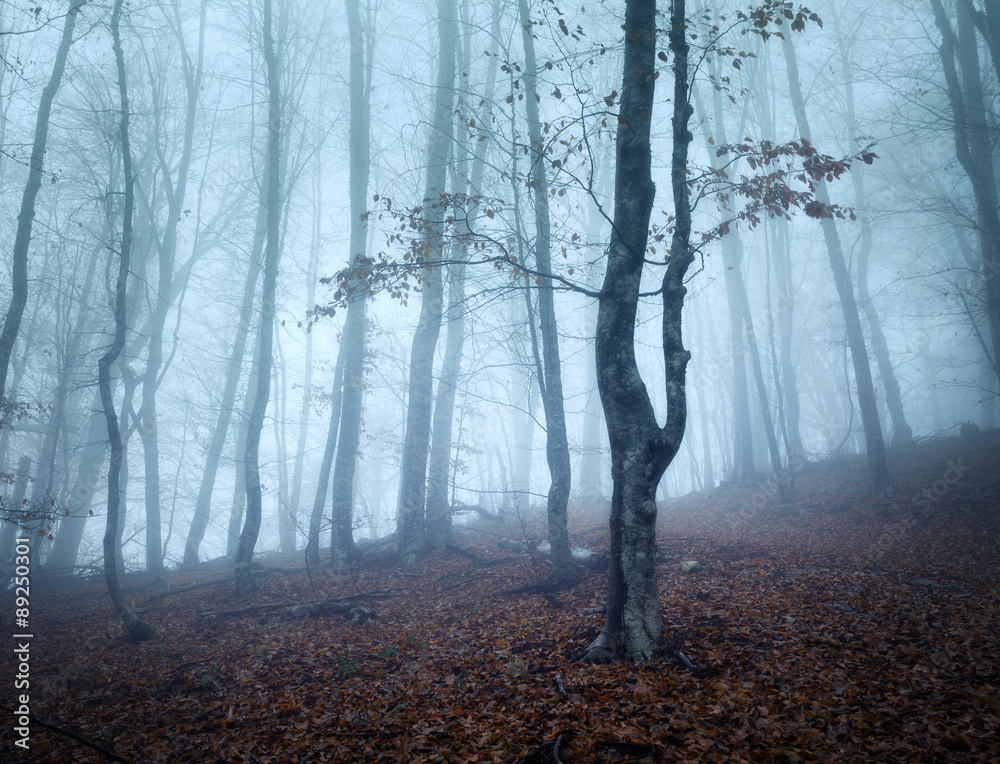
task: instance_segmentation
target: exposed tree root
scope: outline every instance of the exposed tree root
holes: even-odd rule
[[[560,733],[554,740],[534,747],[516,761],[516,764],[564,764],[565,760],[561,757],[569,741],[569,733]]]

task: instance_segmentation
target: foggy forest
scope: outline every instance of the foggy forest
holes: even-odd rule
[[[993,0],[660,1],[399,0],[0,0],[0,569],[2,597],[4,754],[9,761],[256,762],[1000,761],[1000,2]]]

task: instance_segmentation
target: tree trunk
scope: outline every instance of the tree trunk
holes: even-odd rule
[[[596,331],[598,305],[595,301],[588,303],[585,309],[585,336],[588,343],[588,350],[586,388],[587,392],[582,431],[582,451],[578,473],[581,498],[582,503],[602,503],[606,500],[602,483],[603,468],[601,428],[603,423],[600,397],[597,389],[596,362],[593,351],[593,343]],[[601,241],[604,218],[603,212],[593,199],[588,214],[587,237],[588,245]],[[602,165],[600,187],[611,192],[610,161]]]
[[[233,496],[227,530],[227,556],[234,557],[238,546],[246,508],[246,498],[245,461],[249,422],[259,382],[258,366],[260,337],[259,332],[254,347],[244,400],[241,409],[235,436],[234,451],[234,464],[235,476]]]
[[[355,468],[357,464],[364,398],[364,370],[367,339],[367,297],[362,277],[359,273],[352,277],[347,313],[341,342],[344,354],[342,407],[340,417],[340,428],[331,491],[333,521],[331,543],[331,563],[335,570],[344,570],[354,559],[353,517]],[[370,103],[364,56],[364,31],[361,23],[358,0],[347,0],[348,31],[350,40],[350,212],[351,216],[350,251],[351,268],[361,270],[366,256],[368,187],[370,170]]]
[[[268,97],[267,183],[266,194],[266,236],[258,346],[258,381],[247,427],[247,438],[245,450],[246,514],[234,560],[235,592],[237,596],[246,596],[257,588],[250,575],[250,565],[261,525],[262,493],[259,470],[259,444],[269,397],[272,359],[276,285],[280,255],[281,187],[280,164],[281,111],[279,70],[272,32],[272,0],[263,0],[263,50],[265,62]]]
[[[452,484],[451,456],[453,448],[453,421],[465,333],[465,277],[468,248],[481,206],[468,199],[481,193],[485,164],[487,141],[481,140],[476,143],[471,175],[468,174],[468,142],[463,135],[458,142],[459,157],[456,170],[453,174],[453,193],[459,193],[458,189],[468,180],[456,219],[460,227],[458,236],[452,246],[455,263],[449,267],[448,303],[446,315],[447,336],[434,407],[429,462],[425,528],[429,543],[434,546],[443,546],[452,542],[452,514],[449,489]],[[485,131],[492,123],[492,109],[497,68],[499,12],[492,14],[491,48],[485,86],[482,98],[486,108],[477,121]],[[467,35],[462,48],[461,60],[463,69],[471,66]],[[464,100],[460,95],[457,111],[463,113],[467,110]]]
[[[756,338],[749,306],[749,302],[744,292],[743,298],[744,326],[746,331],[747,345],[750,353],[754,377],[758,393],[760,411],[763,421],[771,464],[780,496],[783,502],[790,502],[793,497],[793,491],[788,472],[782,466],[778,443],[769,404],[766,385],[763,375],[758,343]]]
[[[872,352],[876,360],[885,391],[885,401],[892,424],[891,444],[906,444],[912,442],[912,430],[906,420],[899,386],[878,312],[869,292],[868,281],[868,269],[872,246],[871,218],[867,209],[864,183],[865,167],[860,164],[851,169],[855,195],[855,208],[861,224],[861,245],[858,252],[857,270],[858,300],[867,320],[871,339]],[[845,86],[845,95],[847,110],[847,126],[853,151],[864,149],[858,137],[852,72],[848,54],[848,43],[841,38],[838,24],[839,47]]]
[[[400,490],[397,511],[397,533],[400,562],[409,564],[417,560],[427,549],[424,510],[433,390],[433,360],[442,321],[444,269],[429,265],[422,271],[423,287],[419,322],[412,340],[406,428],[401,461]],[[448,156],[451,143],[456,41],[454,0],[438,0],[439,61],[432,126],[429,139],[426,189],[423,202],[424,257],[428,264],[440,259],[443,249],[444,219],[447,213],[446,186]]]
[[[12,253],[12,297],[6,313],[0,338],[0,422],[4,422],[6,409],[13,402],[6,399],[6,383],[10,359],[20,326],[28,294],[28,251],[30,247],[37,195],[42,183],[44,157],[46,150],[49,121],[53,103],[60,86],[79,11],[88,0],[71,0],[64,22],[63,29],[49,81],[43,89],[36,118],[33,143],[29,161],[28,176],[22,198]]]
[[[670,45],[674,67],[671,179],[674,201],[674,228],[668,265],[662,282],[662,337],[666,376],[667,418],[664,428],[658,425],[649,395],[638,369],[635,352],[635,322],[651,212],[655,191],[651,176],[650,130],[655,80],[656,10],[653,0],[630,0],[626,3],[623,78],[617,136],[614,222],[604,283],[601,291],[596,343],[599,387],[611,444],[613,489],[610,525],[611,544],[606,615],[603,629],[583,657],[595,663],[623,659],[646,662],[663,633],[656,582],[656,488],[665,470],[678,451],[686,424],[686,369],[690,354],[683,347],[681,327],[685,275],[694,257],[690,245],[691,217],[687,183],[688,148],[692,137],[687,127],[690,116],[685,1],[675,0],[670,13]]]
[[[733,404],[733,470],[728,479],[740,485],[749,485],[756,481],[756,476],[749,390],[746,366],[746,346],[744,336],[744,303],[746,299],[746,289],[742,268],[744,249],[738,230],[733,229],[721,239],[721,245],[729,320],[729,340],[732,380]],[[728,144],[720,91],[713,89],[713,105],[716,135],[714,139],[706,132],[710,161],[714,170],[720,171],[720,164],[710,141],[714,140],[720,145]],[[694,90],[693,95],[703,120],[707,123],[707,114],[698,95],[698,90]],[[722,223],[733,215],[727,204],[720,204],[720,217]],[[715,69],[718,77],[718,61]]]
[[[538,300],[543,360],[541,392],[546,421],[546,452],[550,476],[550,484],[547,500],[547,520],[554,579],[558,587],[565,588],[576,581],[575,567],[571,556],[567,522],[567,509],[571,483],[571,466],[566,425],[557,327],[555,315],[553,282],[549,275],[552,271],[550,248],[550,219],[545,146],[542,137],[542,128],[538,110],[537,85],[538,74],[531,21],[526,0],[519,0],[519,11],[525,55],[525,69],[524,74],[526,119],[531,147],[531,162],[530,175],[535,214],[535,265],[541,274]]]
[[[306,556],[309,564],[318,564],[320,560],[319,551],[319,538],[322,522],[322,515],[331,481],[331,472],[337,444],[337,435],[340,423],[343,395],[344,360],[346,355],[346,348],[342,338],[338,352],[331,395],[331,412],[326,441],[323,455],[317,477],[317,488],[310,520],[309,539],[306,550]]]
[[[975,34],[973,26],[977,14],[970,0],[958,0],[958,37],[953,31],[940,0],[931,0],[936,23],[943,36],[940,52],[953,119],[953,128],[957,158],[970,180],[976,202],[977,219],[994,367],[1000,382],[1000,215],[995,177],[992,133],[987,122]],[[993,34],[1000,21],[1000,14],[991,8],[994,23],[989,26],[990,34],[987,38],[993,52],[997,45]],[[961,70],[961,82],[955,63],[956,56]]]
[[[299,514],[306,448],[312,411],[313,391],[313,331],[307,330],[305,338],[305,350],[302,400],[298,430],[289,504],[291,513],[297,518]],[[307,288],[306,309],[311,312],[315,307],[315,295],[319,274],[319,263],[321,246],[322,192],[321,160],[317,149],[316,163],[313,180],[313,216],[311,249],[307,278]]]
[[[844,318],[855,376],[859,408],[864,432],[869,469],[876,496],[887,496],[894,492],[886,460],[884,442],[878,416],[874,387],[857,304],[836,225],[832,218],[823,218],[820,222],[827,248],[828,255]],[[790,37],[786,36],[782,42],[786,62],[791,98],[801,138],[812,140],[799,78],[795,49]],[[816,182],[815,199],[825,207],[831,203],[825,181],[821,179]]]
[[[187,97],[183,143],[175,181],[172,186],[169,181],[170,171],[163,152],[158,148],[161,167],[167,188],[168,213],[162,239],[158,246],[158,278],[152,312],[147,360],[143,378],[139,433],[143,446],[145,477],[146,541],[146,570],[157,573],[163,566],[161,529],[158,415],[156,395],[161,379],[163,360],[163,336],[165,323],[172,299],[178,228],[183,211],[187,184],[193,153],[195,119],[201,86],[207,0],[202,0],[197,61],[193,66],[183,47],[183,38],[178,27],[177,33],[182,46],[185,86]]]
[[[134,203],[134,178],[132,173],[129,137],[129,107],[124,57],[122,49],[119,28],[123,0],[116,0],[111,23],[117,67],[121,112],[119,135],[121,144],[125,190],[124,196],[125,206],[123,218],[119,266],[115,291],[115,333],[113,343],[98,361],[99,385],[111,449],[108,488],[107,522],[103,542],[105,579],[112,603],[132,641],[145,641],[155,636],[153,630],[136,615],[126,601],[120,589],[118,578],[118,559],[120,550],[116,542],[121,512],[120,478],[123,453],[122,438],[112,396],[110,368],[120,354],[125,344],[126,322],[126,290],[132,241],[132,214]]]
[[[12,494],[9,503],[4,506],[4,519],[2,532],[0,532],[0,568],[7,568],[14,550],[15,540],[19,536],[20,525],[18,521],[24,508],[24,502],[31,469],[31,458],[27,456],[21,456],[19,460]]]

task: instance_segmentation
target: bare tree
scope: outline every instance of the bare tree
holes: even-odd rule
[[[111,366],[118,358],[125,344],[126,322],[126,291],[132,242],[132,223],[134,200],[134,185],[129,138],[129,106],[126,73],[120,34],[120,23],[123,0],[116,0],[111,22],[113,44],[117,67],[121,110],[119,133],[122,154],[124,185],[124,207],[118,272],[115,289],[115,333],[113,343],[98,361],[99,384],[111,449],[108,489],[107,523],[103,542],[105,579],[111,600],[132,641],[150,640],[154,635],[153,630],[134,613],[122,594],[118,579],[118,558],[120,551],[118,536],[122,513],[120,484],[123,454],[123,444],[111,388]]]
[[[340,427],[331,493],[333,522],[331,548],[331,563],[335,569],[344,569],[354,558],[353,525],[354,477],[358,454],[364,397],[364,372],[367,326],[367,303],[364,285],[359,275],[352,279],[350,298],[341,341],[343,352],[343,388],[340,418]],[[351,217],[350,262],[355,271],[361,268],[366,256],[366,217],[370,164],[370,60],[367,70],[364,61],[365,39],[360,17],[358,0],[347,0],[348,31],[350,39],[350,211]]]
[[[421,273],[422,291],[420,316],[412,342],[406,428],[401,461],[400,489],[397,510],[397,534],[400,562],[411,564],[427,550],[425,523],[426,478],[431,428],[434,354],[442,322],[445,269],[428,265]],[[444,245],[444,220],[447,210],[446,184],[449,152],[452,141],[456,35],[454,0],[438,0],[439,60],[431,127],[427,154],[428,160],[422,219],[424,260],[429,263],[440,260]]]
[[[554,579],[560,588],[571,585],[576,579],[570,548],[567,523],[567,507],[571,484],[571,465],[566,427],[562,378],[552,279],[547,275],[541,275],[539,286],[538,302],[543,363],[539,382],[546,421],[546,450],[550,479],[547,501],[547,519]],[[519,13],[525,57],[524,83],[525,87],[525,106],[531,150],[530,178],[535,216],[535,267],[543,274],[551,274],[549,191],[546,166],[547,156],[538,109],[538,72],[531,21],[526,0],[519,0]]]
[[[6,399],[6,383],[10,359],[19,330],[28,295],[28,251],[30,246],[37,199],[44,173],[43,168],[52,106],[61,83],[79,11],[88,0],[71,0],[64,22],[62,34],[49,80],[41,94],[28,170],[28,177],[22,198],[13,249],[12,297],[6,313],[0,338],[0,422],[4,421],[7,407],[12,403]]]
[[[884,441],[877,409],[874,387],[857,304],[835,221],[832,217],[823,217],[820,221],[845,323],[857,390],[858,402],[864,432],[869,470],[876,495],[884,496],[893,493],[893,488],[886,459]],[[782,41],[793,108],[801,138],[811,141],[811,134],[801,87],[794,44],[788,35]],[[816,200],[825,207],[830,205],[829,193],[824,178],[816,181]]]
[[[656,54],[656,9],[654,0],[627,0],[624,30],[625,47],[616,150],[616,176],[613,225],[606,272],[600,298],[596,343],[599,388],[607,422],[612,460],[613,490],[610,523],[611,543],[606,614],[601,632],[584,654],[585,661],[602,662],[626,658],[646,662],[663,633],[655,570],[656,488],[665,470],[678,451],[686,425],[686,367],[690,355],[681,338],[681,313],[686,289],[683,278],[694,258],[690,243],[691,221],[687,171],[690,115],[685,1],[675,0],[670,14],[669,35],[674,70],[671,174],[675,219],[668,266],[662,282],[662,335],[668,409],[666,424],[660,427],[636,361],[635,330],[640,283],[644,267],[649,223],[655,191],[651,175],[650,125],[652,121]]]
[[[270,374],[272,359],[276,285],[280,258],[280,229],[282,201],[280,163],[281,111],[279,68],[272,31],[272,0],[264,0],[262,20],[263,43],[268,99],[267,169],[268,174],[265,253],[258,344],[258,380],[248,423],[244,462],[247,500],[246,515],[234,561],[235,592],[239,596],[245,596],[256,588],[250,574],[250,565],[261,525],[262,495],[259,467],[259,443],[270,392]]]

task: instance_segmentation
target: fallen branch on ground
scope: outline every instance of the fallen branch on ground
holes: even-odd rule
[[[143,604],[170,596],[213,586],[230,583],[234,580],[232,575],[226,577],[192,584],[151,595],[145,600]],[[251,578],[261,578],[274,573],[298,573],[306,571],[306,566],[297,566],[292,568],[270,567],[251,571]]]
[[[316,617],[333,614],[347,615],[356,610],[368,610],[347,603],[364,599],[388,599],[391,595],[386,592],[375,592],[350,595],[344,597],[307,602],[260,603],[239,608],[201,614],[205,617],[233,617],[258,612],[263,612],[279,610],[286,610],[288,615]]]
[[[128,760],[119,756],[78,734],[51,724],[45,722],[39,719],[33,713],[21,714],[17,714],[11,709],[4,705],[0,704],[0,708],[14,716],[27,716],[32,723],[37,726],[52,731],[76,741],[100,753],[113,761],[120,762],[124,764],[130,764]]]

